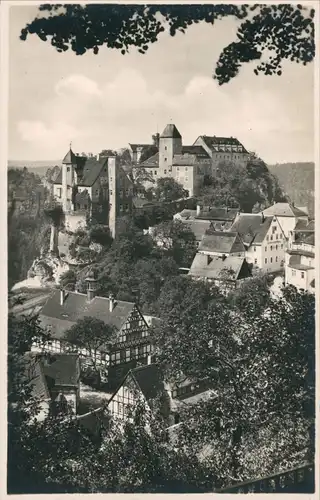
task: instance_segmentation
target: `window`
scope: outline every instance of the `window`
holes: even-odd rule
[[[283,249],[283,244],[281,244],[281,249]]]
[[[185,177],[185,181],[188,182],[188,177]]]
[[[254,264],[257,264],[257,259],[254,259]]]
[[[253,250],[256,251],[256,247],[254,246]]]
[[[278,250],[278,245],[277,246],[276,244],[275,249]]]
[[[165,163],[167,160],[166,156],[164,159]]]
[[[270,261],[271,264],[273,260],[271,256]]]
[[[269,241],[269,236],[266,237],[267,241]]]
[[[304,272],[301,272],[301,278],[304,278]]]
[[[267,245],[265,248],[265,251],[267,251]]]
[[[277,226],[273,226],[272,229],[272,233],[274,234],[276,232],[277,228]]]
[[[186,171],[188,171],[188,167],[186,165],[185,170]]]
[[[265,264],[267,264],[267,258],[265,258]]]
[[[67,172],[70,172],[70,167],[67,167]]]
[[[165,168],[164,173],[165,174],[167,174],[167,170]]]
[[[111,191],[110,189],[110,195],[114,194],[113,193],[112,189]]]
[[[167,150],[167,146],[166,145],[164,149]]]
[[[155,169],[154,174],[155,175],[157,175],[157,171]]]
[[[292,276],[295,276],[296,274],[296,270],[292,269]]]
[[[277,255],[275,259],[276,261],[277,262],[278,262],[278,258]]]
[[[270,248],[271,252],[273,250],[273,246],[271,244]]]
[[[273,240],[273,235],[271,235],[270,238],[270,240]]]
[[[62,193],[62,189],[60,188],[58,188],[57,192],[58,190],[58,198],[61,198]]]

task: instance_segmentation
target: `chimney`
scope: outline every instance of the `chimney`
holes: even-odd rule
[[[90,302],[92,301],[96,294],[98,286],[97,279],[96,279],[93,271],[90,271],[87,276],[85,280],[87,284],[87,301]]]
[[[66,294],[65,290],[61,288],[60,291],[60,305],[63,306],[66,296]]]
[[[222,256],[222,261],[224,261],[227,257],[224,253]]]
[[[198,205],[196,207],[196,215],[199,216],[201,211],[201,207],[202,206]]]
[[[111,312],[113,311],[116,304],[115,301],[114,295],[110,293],[109,296],[109,311]]]

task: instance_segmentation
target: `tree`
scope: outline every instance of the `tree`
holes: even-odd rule
[[[105,352],[108,351],[110,346],[114,339],[115,333],[115,328],[94,317],[87,316],[81,319],[66,332],[65,339],[68,342],[72,345],[89,350],[90,362],[95,375],[97,375],[100,381],[99,375],[100,370],[97,364],[97,352],[101,351]]]
[[[205,403],[201,402],[189,413],[187,422],[180,439],[185,435],[185,446],[190,446],[202,453],[206,447],[212,450],[207,459],[213,470],[218,476],[221,486],[272,473],[276,470],[294,467],[306,460],[312,459],[314,452],[314,387],[315,375],[314,358],[315,324],[314,311],[315,301],[312,295],[299,292],[292,287],[285,287],[281,299],[270,298],[266,309],[251,317],[229,309],[220,298],[207,302],[207,307],[197,311],[196,307],[180,315],[173,309],[156,328],[154,334],[155,343],[166,356],[163,362],[171,373],[182,373],[187,377],[197,380],[207,380],[213,388],[213,396]],[[254,300],[255,289],[246,295],[248,303]],[[292,440],[288,435],[297,428],[296,439]],[[247,313],[253,308],[247,307]]]
[[[142,153],[140,157],[139,163],[142,163],[158,152],[158,147],[159,139],[160,138],[155,136],[157,135],[151,137],[154,137],[155,144],[151,145],[148,147],[143,149]]]
[[[39,7],[40,12],[51,13],[46,17],[37,17],[22,29],[20,38],[25,41],[29,34],[37,34],[42,41],[47,42],[50,36],[51,45],[60,53],[69,49],[82,56],[87,50],[93,50],[94,54],[98,54],[100,46],[105,45],[110,48],[117,48],[123,55],[133,46],[139,47],[139,52],[144,54],[152,43],[156,43],[168,22],[170,35],[174,36],[178,31],[183,33],[194,23],[204,22],[214,24],[217,20],[230,16],[242,21],[237,31],[237,40],[223,49],[217,62],[214,75],[220,85],[228,82],[238,74],[243,63],[255,61],[254,73],[269,75],[282,73],[282,62],[288,59],[305,65],[313,60],[315,54],[314,25],[313,19],[316,11],[297,5],[282,4],[278,5],[190,5],[186,6],[170,5],[141,5],[137,6],[121,5],[51,5],[46,4]]]
[[[260,159],[253,155],[245,166],[231,162],[219,162],[216,174],[202,190],[200,200],[204,205],[215,206],[228,206],[234,208],[240,207],[243,212],[251,213],[254,207],[258,212],[271,204],[271,203],[286,200],[277,180],[269,171],[267,165]]]
[[[64,289],[67,290],[74,290],[77,278],[76,279],[76,274],[74,270],[70,269],[61,274],[59,281],[60,286]]]
[[[157,180],[157,183],[154,189],[154,195],[156,200],[160,201],[169,202],[177,200],[188,196],[188,192],[183,188],[183,186],[170,177],[164,177]]]
[[[179,266],[186,267],[190,266],[191,264],[197,249],[195,235],[187,224],[177,220],[171,220],[173,221],[163,222],[153,228],[153,232],[152,235],[157,244],[165,251],[166,255],[171,256]]]

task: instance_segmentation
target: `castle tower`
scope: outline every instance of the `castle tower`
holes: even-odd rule
[[[173,155],[182,153],[182,138],[179,132],[174,124],[168,124],[165,128],[159,139],[159,177],[167,177],[172,176],[172,171]]]
[[[75,182],[75,171],[77,167],[77,163],[76,156],[70,148],[62,162],[62,206],[65,213],[70,211],[72,208],[72,188]]]
[[[109,227],[112,238],[116,237],[115,236],[116,230],[116,221],[119,210],[118,204],[118,193],[119,191],[117,169],[117,157],[108,157],[108,178],[109,200]]]

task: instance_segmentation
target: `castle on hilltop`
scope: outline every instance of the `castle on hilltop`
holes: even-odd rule
[[[71,148],[63,159],[61,169],[54,183],[53,195],[56,201],[61,204],[65,215],[65,222],[66,228],[72,231],[85,226],[88,213],[99,222],[108,225],[113,238],[116,230],[116,219],[130,212],[132,208],[133,184],[131,180],[119,164],[119,158],[115,156],[104,156],[88,157],[75,154]]]
[[[154,147],[154,145],[136,144],[130,145],[131,149],[132,159],[149,173],[149,177],[155,181],[160,178],[165,177],[170,177],[183,185],[184,189],[188,192],[189,196],[197,195],[204,182],[204,175],[214,175],[219,163],[226,161],[245,166],[249,159],[249,153],[237,139],[232,137],[222,137],[201,135],[196,140],[193,145],[183,145],[181,135],[174,124],[168,124],[158,139],[158,152],[143,162],[138,162],[144,150]],[[149,186],[153,184],[149,181]]]
[[[65,215],[65,227],[73,232],[79,227],[85,227],[88,214],[100,223],[108,225],[112,236],[115,235],[117,218],[132,212],[133,202],[135,194],[133,181],[125,170],[121,167],[117,156],[82,156],[74,153],[70,147],[62,162],[62,166],[54,184],[53,194],[56,201],[61,204]],[[144,181],[144,188],[152,186],[156,183],[157,179],[169,177],[181,184],[190,198],[197,195],[204,183],[205,176],[214,175],[218,165],[224,161],[230,161],[238,164],[245,165],[249,158],[249,153],[237,139],[203,135],[198,137],[193,145],[183,145],[181,135],[174,124],[168,124],[158,138],[158,145],[130,144],[133,163],[133,167],[143,168],[148,174],[148,181]],[[146,160],[138,162],[145,148],[159,150]]]

